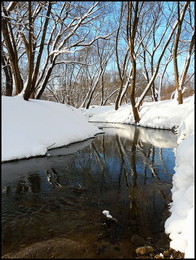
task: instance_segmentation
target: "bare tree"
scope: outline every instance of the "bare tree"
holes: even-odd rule
[[[106,40],[98,40],[92,46],[87,49],[87,56],[85,57],[86,63],[90,65],[88,66],[84,65],[82,70],[83,76],[86,75],[87,82],[86,85],[86,91],[87,89],[85,96],[83,97],[83,101],[80,107],[84,107],[88,109],[90,105],[92,102],[93,96],[97,99],[99,95],[99,99],[100,98],[103,105],[104,100],[104,85],[105,83],[104,76],[108,62],[109,62],[110,58],[114,51],[114,48],[109,45]]]
[[[188,43],[186,47],[188,49],[187,54],[182,71],[181,70],[181,74],[179,71],[178,64],[178,50],[180,41],[183,41],[180,39],[181,33],[182,35],[183,23],[187,22],[184,20],[186,10],[189,8],[190,4],[189,2],[186,2],[184,9],[184,11],[181,15],[180,10],[180,4],[181,3],[177,2],[177,18],[179,22],[178,21],[177,29],[174,40],[173,54],[174,74],[175,78],[176,90],[178,95],[177,100],[178,100],[178,104],[182,104],[183,102],[183,89],[185,82],[188,70],[190,63],[191,56],[193,51],[193,49],[195,42],[195,30],[192,24],[191,23],[191,14],[189,13],[190,24],[189,25],[192,31],[193,32],[189,32],[189,35],[191,35],[191,38]],[[187,40],[187,36],[186,34],[186,38]]]
[[[179,21],[177,18],[173,25],[168,36],[166,41],[163,47],[161,52],[160,52],[156,67],[152,76],[150,80],[147,85],[142,94],[138,100],[136,104],[136,109],[140,110],[139,109],[142,104],[143,100],[145,97],[148,91],[151,87],[152,84],[155,80],[159,70],[160,64],[161,66],[161,61],[167,48],[171,41],[173,35],[178,25]],[[187,8],[188,2],[186,2],[183,6],[180,13],[180,20],[182,20],[184,16],[184,12],[185,13]]]
[[[136,2],[128,1],[127,4],[128,11],[127,18],[127,37],[131,63],[132,67],[131,77],[130,92],[130,96],[132,108],[134,119],[136,123],[140,121],[140,119],[137,107],[135,105],[135,98],[136,78],[136,61],[135,42],[136,36],[139,18],[144,2]]]
[[[87,2],[83,3],[77,2],[53,2],[49,1],[43,2],[33,1],[35,2],[12,2],[8,5],[6,1],[2,3],[2,33],[9,56],[15,84],[16,94],[21,93],[26,101],[31,97],[40,98],[44,91],[54,68],[58,64],[62,64],[67,61],[61,59],[62,54],[68,54],[78,52],[84,47],[89,46],[99,38],[107,38],[112,34],[103,35],[99,35],[99,32],[93,32],[87,27],[92,25],[95,20],[103,13],[103,9],[106,4],[98,2]],[[20,66],[20,60],[26,58],[27,68],[27,79],[23,78]]]
[[[14,27],[11,22],[10,15],[10,14],[17,5],[17,2],[11,2],[7,7],[7,9],[4,5],[4,3],[2,3],[2,9],[4,16],[2,16],[2,31],[4,39],[5,45],[6,45],[12,69],[14,80],[15,85],[16,89],[16,94],[20,93],[22,91],[23,85],[23,79],[22,79],[19,67],[18,60],[19,60],[18,56],[17,43],[18,45],[17,37],[14,37]]]
[[[141,42],[142,50],[141,54],[140,55],[142,59],[142,64],[144,69],[144,73],[143,73],[148,83],[153,75],[156,65],[156,58],[157,54],[160,50],[161,44],[165,40],[165,36],[169,26],[172,14],[167,18],[167,22],[166,23],[165,28],[160,36],[158,36],[159,34],[160,27],[163,23],[163,21],[164,17],[162,13],[163,11],[163,7],[164,3],[162,2],[150,2],[145,4],[147,7],[146,14],[143,18],[142,25],[138,30],[139,37]],[[153,81],[151,85],[152,100],[154,101],[158,101],[158,95],[157,91],[155,87],[155,81]]]
[[[117,110],[122,101],[122,99],[128,87],[131,74],[131,70],[132,72],[131,68],[128,76],[127,74],[127,70],[130,64],[129,63],[130,59],[129,58],[129,48],[127,48],[123,55],[122,51],[119,55],[119,36],[122,23],[123,16],[125,12],[125,3],[123,2],[121,2],[121,7],[119,20],[119,24],[116,35],[115,42],[115,50],[117,67],[120,81],[119,91],[115,102],[115,110]],[[118,56],[123,56],[122,63],[121,65],[120,63],[120,57]]]
[[[164,65],[163,63],[164,68],[163,69],[159,74],[159,81],[158,96],[158,101],[162,100],[161,99],[161,92],[163,85],[163,81],[165,74],[167,70],[167,68],[169,64],[172,60],[172,55],[170,55],[166,61]]]
[[[101,98],[100,103],[100,105],[103,105],[108,96],[106,93],[107,86],[107,82],[105,79],[105,75],[106,69],[111,57],[112,56],[114,52],[114,48],[107,39],[107,42],[106,44],[106,41],[102,41],[101,46],[100,45],[98,40],[97,43],[97,50],[99,58],[99,65],[100,69],[104,72],[101,75],[100,79],[100,83],[101,93],[98,93]],[[107,44],[107,48],[105,45]],[[105,59],[105,63],[104,61]]]

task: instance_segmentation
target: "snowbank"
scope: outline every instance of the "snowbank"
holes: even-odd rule
[[[183,120],[184,119],[189,116],[190,113],[192,113],[193,109],[194,96],[184,99],[184,103],[179,106],[176,100],[167,100],[156,102],[144,102],[139,113],[141,118],[140,122],[137,124],[140,126],[156,128],[163,129],[171,129],[180,126]],[[83,110],[84,114],[88,117],[89,122],[100,122],[121,123],[134,124],[134,120],[130,104],[121,106],[116,112],[114,106],[97,107],[93,107],[87,110]]]
[[[48,149],[58,147],[86,139],[92,137],[100,131],[98,128],[90,124],[81,112],[80,110],[58,103],[31,99],[28,101],[24,101],[22,97],[18,96],[12,97],[7,97],[3,96],[2,99],[2,161],[6,161],[15,159],[28,158],[32,156],[45,155]]]
[[[173,177],[172,198],[172,202],[170,208],[171,215],[165,223],[165,231],[169,236],[171,240],[170,246],[176,250],[180,251],[185,253],[185,259],[194,258],[194,195],[194,146],[193,148],[194,140],[194,110],[184,120],[182,124],[180,125],[178,134],[179,136],[177,141],[178,145],[176,150],[175,173]]]

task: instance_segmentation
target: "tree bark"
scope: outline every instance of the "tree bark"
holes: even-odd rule
[[[132,77],[130,89],[130,97],[132,108],[134,119],[136,124],[137,123],[140,121],[140,119],[139,115],[138,110],[135,105],[136,104],[135,101],[135,89],[136,73],[136,64],[134,60],[132,63]]]
[[[176,34],[174,42],[173,53],[174,71],[175,80],[176,88],[178,95],[177,101],[178,99],[178,104],[182,104],[183,103],[182,92],[182,85],[180,85],[179,78],[178,64],[177,59],[178,43],[179,45],[180,36],[182,28],[182,25],[186,10],[188,8],[189,2],[186,2],[185,6],[184,11],[181,16],[180,12],[180,8],[179,3],[178,1],[178,25]]]
[[[15,47],[15,43],[12,43],[10,33],[8,29],[8,22],[9,24],[8,18],[2,18],[2,24],[1,22],[2,27],[2,31],[5,42],[6,47],[9,54],[11,67],[12,69],[15,86],[16,90],[15,90],[17,95],[18,94],[22,91],[23,87],[23,82],[19,68],[18,63],[18,59],[17,52]],[[4,9],[5,15],[7,15],[6,9],[5,11]]]
[[[6,59],[5,55],[4,55],[2,51],[2,61],[3,69],[5,74],[6,82],[6,91],[5,95],[8,96],[12,96],[13,88],[13,82],[12,71],[10,65]]]
[[[23,96],[25,98],[23,99],[28,101],[31,95],[32,91],[34,88],[34,86],[32,84],[32,78],[34,65],[34,61],[33,44],[33,33],[34,35],[33,28],[32,17],[31,2],[28,2],[28,14],[29,24],[28,39],[28,43],[26,40],[24,36],[25,35],[22,35],[24,40],[24,43],[25,45],[28,58],[28,79],[26,88]]]
[[[133,115],[134,117],[135,123],[138,123],[140,120],[138,110],[135,105],[136,105],[135,101],[135,97],[136,77],[136,62],[134,48],[134,42],[137,29],[138,21],[139,18],[138,13],[138,7],[139,3],[137,1],[133,7],[133,2],[128,2],[128,8],[127,27],[127,36],[129,45],[130,57],[131,62],[132,66],[131,82],[130,89],[130,97],[132,108]],[[134,14],[133,23],[132,20],[132,15]]]

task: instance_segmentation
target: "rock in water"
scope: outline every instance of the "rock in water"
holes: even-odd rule
[[[149,246],[142,246],[144,247],[140,247],[136,249],[136,254],[139,255],[147,255],[153,252],[153,247]]]

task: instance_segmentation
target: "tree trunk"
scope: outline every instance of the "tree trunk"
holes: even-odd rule
[[[36,97],[36,99],[40,99],[46,87],[50,76],[52,72],[52,70],[55,65],[55,61],[53,61],[53,63],[49,69],[46,76],[44,81],[41,87],[39,92],[38,93]]]
[[[12,72],[10,64],[9,64],[4,55],[2,51],[2,61],[3,69],[5,74],[6,82],[6,94],[4,95],[8,96],[12,96],[13,88],[13,81]]]
[[[2,24],[1,22],[2,27],[2,31],[5,42],[5,44],[7,48],[8,54],[9,52],[10,62],[11,66],[14,80],[16,90],[16,94],[18,94],[22,91],[23,87],[23,82],[18,64],[18,58],[16,50],[16,43],[11,41],[11,37],[13,41],[13,37],[9,36],[12,35],[12,31],[9,31],[8,28],[8,18],[2,18]],[[8,17],[8,14],[4,8],[4,12]]]
[[[115,110],[118,110],[119,106],[120,98],[122,94],[123,86],[123,81],[121,81],[120,89],[119,90],[115,103]]]
[[[178,104],[183,104],[183,95],[181,89],[178,89],[177,91],[178,95],[177,100],[178,100]]]
[[[136,105],[135,101],[135,97],[136,79],[136,59],[134,49],[134,44],[135,36],[137,31],[137,27],[139,18],[138,13],[138,7],[139,3],[137,1],[134,8],[133,3],[134,2],[128,2],[128,8],[127,27],[127,36],[129,44],[130,58],[132,66],[131,82],[130,91],[130,97],[132,108],[133,115],[134,117],[135,123],[138,123],[140,120],[138,110],[135,105]],[[131,20],[133,13],[134,15],[133,24],[132,22],[132,18]]]
[[[185,6],[184,11],[181,16],[180,9],[180,5],[178,1],[177,5],[178,9],[178,25],[176,34],[174,42],[173,54],[174,66],[174,71],[176,87],[178,95],[177,101],[178,99],[178,104],[182,104],[183,103],[182,94],[182,84],[180,84],[179,76],[178,65],[177,58],[178,52],[177,54],[178,49],[178,45],[180,41],[180,37],[182,29],[182,24],[184,19],[185,13],[189,5],[189,2],[186,2]]]
[[[135,101],[135,87],[136,71],[136,63],[134,62],[132,62],[132,77],[130,89],[130,97],[132,108],[133,115],[134,117],[135,123],[137,123],[141,120],[140,119],[139,115],[138,110],[135,105],[136,104]]]

